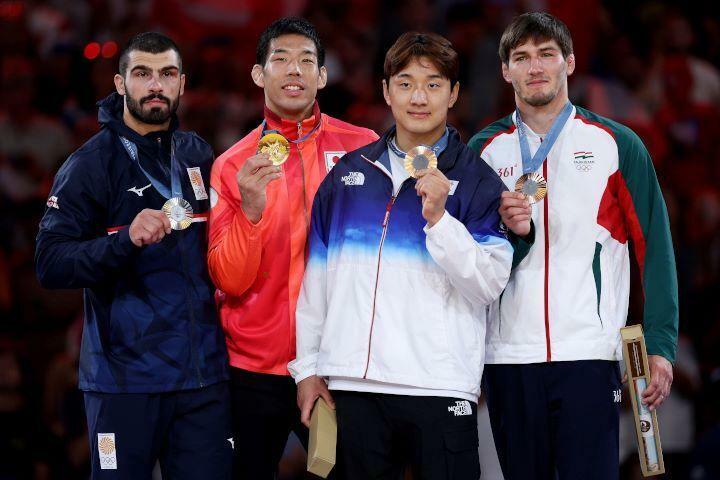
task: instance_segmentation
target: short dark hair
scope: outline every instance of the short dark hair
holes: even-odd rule
[[[127,71],[129,60],[129,53],[133,51],[139,51],[156,54],[165,52],[169,50],[173,50],[177,53],[180,71],[182,71],[182,58],[177,44],[171,39],[165,35],[157,32],[144,32],[133,37],[128,41],[119,58],[119,69],[120,75],[124,77]]]
[[[531,39],[535,43],[551,40],[556,41],[566,59],[573,51],[573,44],[570,32],[566,24],[552,15],[542,12],[532,12],[517,16],[504,32],[501,38],[499,49],[499,55],[502,62],[508,64],[511,50]]]
[[[426,57],[437,68],[441,75],[449,79],[453,88],[458,79],[459,73],[459,61],[457,52],[453,48],[451,42],[439,34],[414,32],[403,33],[386,53],[384,64],[384,79],[389,82],[390,78],[408,65],[412,59],[416,59],[420,57]]]
[[[285,17],[275,21],[262,32],[258,41],[256,52],[256,63],[259,65],[264,65],[268,57],[270,44],[272,40],[281,36],[291,34],[296,34],[301,35],[311,40],[315,45],[317,51],[318,67],[323,67],[325,58],[325,51],[317,31],[314,25],[305,19],[297,17]]]

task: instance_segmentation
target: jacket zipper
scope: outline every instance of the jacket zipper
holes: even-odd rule
[[[185,254],[184,241],[183,241],[185,232],[181,231],[178,231],[174,233],[177,235],[177,243],[180,253],[181,262],[185,279],[186,300],[186,304],[190,317],[190,336],[189,340],[191,357],[194,364],[195,370],[200,387],[204,387],[203,379],[200,370],[196,351],[193,339],[194,339],[196,323],[195,314],[193,307],[193,302],[190,294],[189,287],[191,280],[187,263],[188,260]],[[161,140],[158,136],[158,145],[161,146]]]
[[[382,225],[383,230],[382,231],[379,247],[376,274],[376,278],[373,295],[372,317],[371,318],[370,333],[368,343],[368,351],[365,370],[362,378],[365,379],[369,368],[369,364],[371,348],[373,330],[376,307],[377,290],[379,282],[379,277],[382,251],[383,245],[386,237],[390,214],[391,210],[397,196],[393,195],[387,205]]]
[[[387,205],[384,217],[382,223],[382,232],[379,247],[376,274],[376,279],[373,293],[372,312],[369,338],[368,341],[368,351],[366,361],[366,365],[362,379],[366,379],[369,368],[370,354],[371,352],[372,338],[376,308],[377,291],[379,283],[379,277],[381,262],[382,251],[388,228],[390,215],[393,206],[397,197],[407,183],[413,177],[410,177],[403,182],[397,192],[393,192]],[[386,176],[390,176],[385,171],[377,166],[374,162],[363,156],[363,158],[376,168],[380,169]],[[392,184],[391,176],[390,180]]]
[[[550,337],[549,314],[549,256],[550,252],[549,245],[549,235],[548,206],[549,200],[548,195],[546,195],[543,203],[544,215],[543,222],[544,228],[545,250],[544,302],[545,331],[546,337],[546,361],[549,362],[552,360]],[[548,180],[547,165],[547,159],[543,164],[543,175],[547,183]]]

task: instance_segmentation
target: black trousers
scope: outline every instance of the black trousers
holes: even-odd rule
[[[412,470],[414,480],[477,480],[480,476],[477,424],[477,403],[453,398],[394,395],[339,391],[333,391],[338,422],[339,463],[340,473],[346,480],[363,479],[376,479],[399,480],[408,464]]]
[[[290,433],[294,431],[307,450],[308,430],[300,421],[300,415],[296,398],[296,386],[292,378],[288,376],[255,373],[231,367],[232,428],[235,445],[234,452],[233,477],[237,480],[261,480],[277,478],[278,466]]]
[[[487,401],[494,439],[500,463],[506,480],[611,480],[619,478],[619,420],[621,380],[618,362],[598,360],[586,360],[527,364],[503,365],[485,365],[483,389]]]
[[[124,480],[151,480],[154,464],[159,460],[163,478],[182,480],[227,480],[231,479],[232,447],[230,428],[230,402],[227,381],[213,385],[193,390],[148,394],[130,394],[85,392],[84,396],[91,450],[91,479]]]

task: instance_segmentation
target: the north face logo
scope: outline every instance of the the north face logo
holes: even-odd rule
[[[363,172],[349,172],[348,175],[341,177],[341,181],[347,186],[354,185],[364,185],[365,178]]]
[[[454,413],[454,416],[460,416],[471,415],[472,413],[470,402],[466,400],[461,401],[455,401],[455,405],[449,406],[448,411]]]

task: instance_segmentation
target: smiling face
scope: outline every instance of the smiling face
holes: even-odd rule
[[[389,83],[383,80],[383,91],[386,102],[391,108],[396,123],[399,136],[405,134],[422,142],[429,142],[441,136],[445,129],[448,111],[453,106],[457,99],[459,88],[458,82],[452,88],[450,80],[442,75],[434,64],[427,57],[411,58],[406,66],[389,78]]]
[[[252,72],[252,77],[256,85],[264,89],[266,106],[282,118],[299,121],[310,115],[318,90],[324,88],[327,78],[325,66],[319,67],[316,46],[312,40],[302,35],[296,34],[285,34],[271,40],[267,58],[264,65],[254,65]]]
[[[561,50],[556,41],[552,40],[535,42],[530,39],[510,51],[507,65],[502,63],[502,71],[504,79],[513,85],[517,101],[535,107],[546,106],[556,99],[562,100],[567,98],[567,77],[573,73],[575,66],[575,59],[573,53],[564,58]]]
[[[115,83],[117,92],[125,97],[125,108],[136,121],[148,125],[166,125],[179,106],[179,98],[184,92],[185,75],[180,72],[180,61],[176,51],[172,49],[156,54],[136,50],[128,52],[128,65],[124,77],[119,74],[115,76]]]

